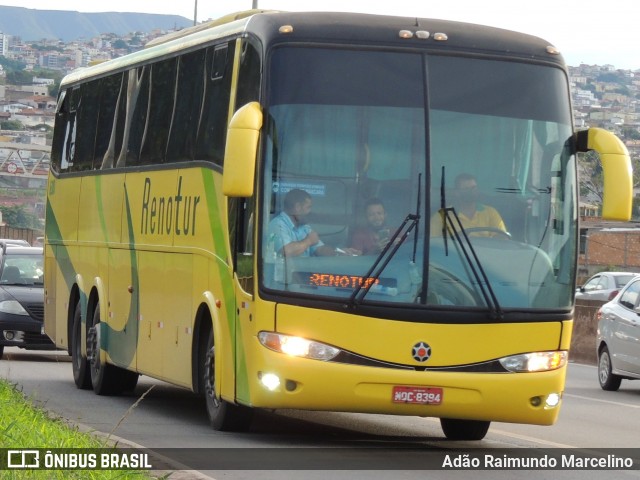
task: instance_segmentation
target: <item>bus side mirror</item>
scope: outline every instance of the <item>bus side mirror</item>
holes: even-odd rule
[[[229,124],[226,141],[223,176],[223,194],[230,197],[249,197],[253,196],[255,170],[259,141],[259,136],[263,121],[263,116],[259,102],[250,102],[236,111]]]
[[[600,128],[591,128],[577,133],[577,150],[583,152],[590,150],[594,150],[599,153],[602,165],[604,182],[602,215],[603,219],[629,221],[631,217],[633,190],[632,168],[628,150],[622,141],[612,133]]]

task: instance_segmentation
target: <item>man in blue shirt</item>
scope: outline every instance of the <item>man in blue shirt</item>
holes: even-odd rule
[[[286,257],[301,256],[334,256],[339,254],[335,249],[324,244],[320,239],[318,235],[305,221],[312,208],[312,200],[308,192],[300,189],[291,189],[284,198],[284,210],[270,221],[269,228],[269,234],[275,234],[275,252]]]

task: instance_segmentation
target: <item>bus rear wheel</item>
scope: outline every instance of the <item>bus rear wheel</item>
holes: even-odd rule
[[[488,432],[491,421],[463,420],[457,419],[441,418],[440,421],[442,429],[448,440],[465,440],[469,441],[482,440]]]
[[[71,346],[72,368],[74,381],[78,389],[82,389],[86,390],[92,388],[90,373],[86,356],[82,356],[82,346],[81,337],[82,333],[81,316],[81,305],[79,300],[75,307],[71,335]]]
[[[251,424],[253,416],[253,411],[251,408],[232,404],[220,398],[216,394],[215,361],[215,350],[213,332],[210,331],[207,342],[204,357],[201,391],[204,393],[206,409],[209,418],[209,422],[213,429],[221,431],[244,431],[248,430]]]
[[[99,339],[100,325],[100,305],[97,303],[94,311],[92,324],[87,333],[87,358],[89,366],[91,382],[94,392],[98,395],[116,395],[128,390],[132,390],[136,386],[138,378],[137,372],[132,372],[119,367],[101,362],[100,357],[100,343]]]

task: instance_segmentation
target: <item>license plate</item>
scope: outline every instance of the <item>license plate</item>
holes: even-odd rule
[[[443,389],[436,387],[420,387],[398,386],[393,386],[392,399],[393,403],[425,404],[434,405],[438,405],[442,403],[443,399]]]

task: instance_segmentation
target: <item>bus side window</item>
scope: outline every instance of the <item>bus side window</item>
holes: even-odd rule
[[[101,84],[100,89],[100,102],[98,119],[96,131],[96,136],[93,166],[99,169],[112,168],[115,157],[115,152],[120,150],[116,146],[118,122],[118,112],[124,108],[119,100],[121,87],[123,83],[124,73],[119,73],[100,80]]]
[[[253,281],[254,274],[253,265],[254,256],[253,251],[254,216],[255,206],[254,196],[250,198],[229,198],[229,233],[234,256],[235,268],[237,274],[238,280],[244,291],[251,294],[254,294]]]
[[[72,167],[75,159],[75,145],[77,133],[77,112],[81,96],[80,87],[73,87],[68,93],[66,97],[67,102],[66,123],[65,121],[63,144],[62,144],[61,167],[62,170],[66,170]]]
[[[126,148],[123,148],[118,158],[117,167],[140,165],[141,142],[144,137],[149,103],[149,78],[150,66],[144,66],[130,70],[127,92],[127,111],[125,119],[125,131],[123,143],[126,143]]]
[[[256,48],[246,40],[242,43],[242,49],[240,70],[240,74],[236,97],[236,110],[241,107],[252,101],[259,101],[261,64],[260,55]]]
[[[171,130],[167,150],[167,162],[195,160],[196,138],[204,93],[205,50],[199,50],[179,57],[177,67],[177,81],[176,92],[181,92],[175,100]],[[220,110],[226,110],[220,105]]]
[[[93,168],[94,150],[99,102],[100,88],[100,81],[93,81],[81,86],[79,104],[77,108],[77,116],[74,163],[72,171],[90,170]]]
[[[68,117],[69,97],[67,94],[68,90],[61,90],[58,99],[58,103],[56,111],[56,124],[52,141],[51,160],[52,169],[56,172],[60,172],[62,168],[63,146],[65,141],[66,125]]]
[[[149,99],[152,99],[146,120],[145,134],[141,146],[139,164],[146,165],[164,163],[175,99],[176,76],[177,62],[175,57],[152,64],[148,93]]]
[[[228,111],[231,94],[232,67],[235,43],[231,42],[207,48],[204,64],[206,68],[206,73],[204,85],[204,96],[200,121],[198,125],[195,149],[195,158],[199,160],[208,160],[222,167],[224,159],[224,152],[229,112]]]

